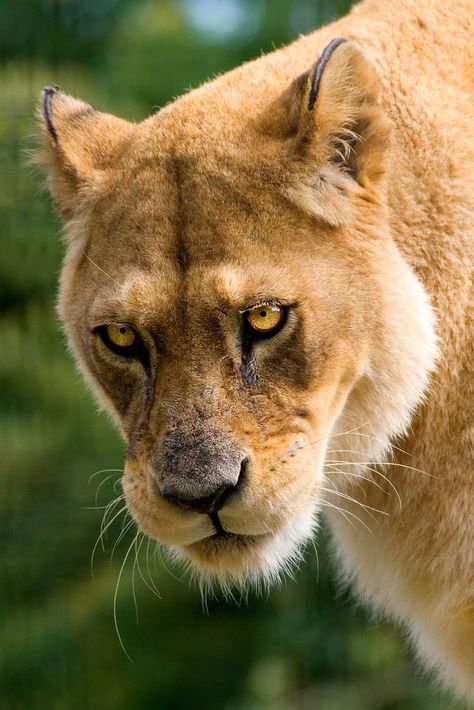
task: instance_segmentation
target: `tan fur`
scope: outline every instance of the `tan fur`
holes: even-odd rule
[[[129,446],[123,483],[129,508],[142,529],[186,557],[205,579],[217,576],[223,585],[275,579],[311,535],[319,508],[327,513],[343,577],[352,579],[361,596],[407,627],[420,656],[458,691],[474,701],[473,454],[473,284],[474,12],[470,0],[365,0],[343,19],[192,91],[139,125],[128,124],[59,93],[52,97],[52,118],[58,141],[44,128],[53,197],[65,220],[69,246],[61,279],[60,309],[76,357],[96,392],[115,417]],[[203,451],[225,469],[228,456],[247,456],[246,476],[218,514],[229,536],[216,538],[211,517],[177,507],[164,499],[157,484],[173,463],[189,490],[206,484],[208,471],[196,464]],[[289,306],[288,322],[274,338],[255,344],[250,372],[245,375],[239,336],[243,310],[270,298]],[[108,322],[126,322],[139,332],[150,354],[149,369],[111,354],[92,330]],[[324,71],[314,111],[307,110],[313,64],[329,41],[339,35],[351,41],[336,48]]]

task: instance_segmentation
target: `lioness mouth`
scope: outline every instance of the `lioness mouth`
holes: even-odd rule
[[[205,540],[222,540],[226,539],[231,540],[242,540],[249,541],[257,537],[261,538],[266,536],[265,534],[257,535],[253,534],[237,533],[226,531],[222,525],[217,512],[213,514],[208,514],[215,528],[215,533],[200,541],[201,543]]]
[[[213,539],[217,539],[227,537],[232,534],[225,531],[220,521],[218,513],[210,513],[209,516],[214,526],[216,531],[212,538]]]

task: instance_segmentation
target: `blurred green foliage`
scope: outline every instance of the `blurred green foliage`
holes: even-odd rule
[[[34,145],[34,110],[41,87],[52,81],[105,109],[138,121],[182,91],[321,24],[348,9],[346,0],[0,0],[0,208],[1,222],[0,297],[1,316],[0,365],[0,443],[2,454],[0,507],[0,706],[12,710],[46,708],[156,709],[283,710],[318,708],[325,710],[444,710],[457,707],[443,695],[435,695],[415,672],[398,633],[385,624],[375,623],[334,587],[328,567],[324,531],[318,540],[320,570],[313,549],[294,580],[262,598],[251,597],[240,605],[213,598],[204,609],[198,592],[163,561],[161,552],[143,544],[138,557],[145,581],[133,560],[133,549],[121,572],[122,563],[136,532],[130,528],[113,550],[126,520],[123,513],[109,528],[104,551],[97,549],[92,580],[89,562],[106,504],[116,496],[124,447],[104,414],[100,415],[68,357],[54,309],[56,282],[62,254],[59,224],[33,170],[27,166],[27,151]],[[123,653],[114,625],[114,593],[120,576],[116,605],[118,630],[132,662]],[[147,566],[162,598],[158,599],[150,592]]]

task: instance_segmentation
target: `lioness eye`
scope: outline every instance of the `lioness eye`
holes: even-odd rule
[[[100,336],[103,343],[113,352],[126,357],[143,359],[146,354],[146,350],[141,339],[137,334],[133,328],[125,324],[118,323],[101,326],[93,331]]]
[[[285,319],[285,311],[282,306],[275,304],[258,306],[248,310],[245,314],[245,318],[250,330],[253,334],[264,336],[272,335],[283,326]]]
[[[113,352],[125,358],[139,360],[144,367],[148,368],[150,364],[148,348],[138,333],[129,325],[122,323],[116,323],[96,327],[92,332],[99,335],[104,345]]]
[[[134,343],[136,339],[136,335],[132,328],[123,324],[116,325],[108,325],[106,329],[107,336],[111,343],[120,348],[130,348]]]

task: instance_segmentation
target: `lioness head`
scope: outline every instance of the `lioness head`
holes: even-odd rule
[[[432,322],[425,295],[391,239],[385,171],[389,153],[389,125],[379,105],[379,84],[360,51],[350,43],[333,42],[315,67],[292,81],[280,59],[249,65],[187,95],[138,125],[118,119],[48,87],[44,93],[43,120],[51,193],[65,223],[68,246],[61,281],[59,306],[74,354],[100,399],[113,414],[128,444],[123,483],[129,510],[144,532],[178,551],[203,573],[236,583],[278,576],[312,533],[324,486],[324,466],[332,436],[339,436],[337,448],[380,453],[406,425],[424,389],[433,354]],[[367,436],[351,439],[351,429],[364,425]]]

